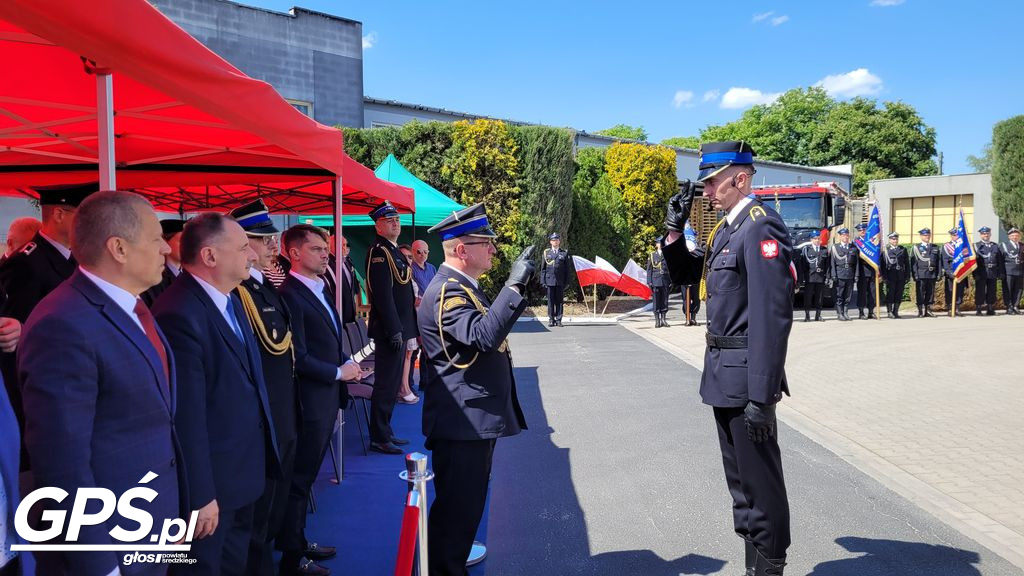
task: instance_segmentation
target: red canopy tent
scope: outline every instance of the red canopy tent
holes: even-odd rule
[[[202,45],[144,0],[5,0],[0,3],[0,49],[4,55],[5,72],[0,75],[0,194],[33,196],[30,186],[97,180],[122,189],[135,189],[149,196],[162,211],[191,211],[206,207],[230,207],[260,195],[275,211],[334,213],[333,190],[340,180],[345,205],[370,207],[386,198],[403,210],[414,210],[414,191],[376,178],[370,169],[360,165],[343,153],[341,131],[315,122],[292,107],[267,83],[252,79]]]

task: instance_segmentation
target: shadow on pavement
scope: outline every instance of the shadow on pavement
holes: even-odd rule
[[[915,576],[980,576],[981,572],[974,566],[980,562],[979,553],[946,546],[893,540],[852,537],[836,538],[836,543],[852,553],[862,553],[858,557],[819,563],[808,576],[863,576],[886,575]]]
[[[553,429],[549,426],[540,395],[536,367],[515,367],[515,375],[519,399],[528,418],[529,429],[519,436],[498,440],[491,482],[487,543],[489,550],[486,573],[490,576],[519,576],[549,574],[676,576],[683,574],[714,574],[726,565],[724,560],[690,553],[675,559],[663,559],[650,549],[620,550],[595,554],[591,552],[587,524],[574,485],[568,449],[558,447],[551,439]],[[631,527],[623,525],[622,532],[628,532]],[[627,539],[621,538],[614,543],[620,544]]]

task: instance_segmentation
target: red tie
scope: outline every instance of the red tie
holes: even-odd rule
[[[160,358],[162,363],[168,387],[170,384],[168,361],[166,351],[157,331],[153,316],[148,308],[141,299],[137,299],[134,310],[142,325],[145,333],[150,342],[154,347]]]

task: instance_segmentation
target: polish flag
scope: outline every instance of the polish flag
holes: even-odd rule
[[[652,290],[647,284],[646,271],[642,268],[631,258],[627,263],[619,280],[614,287],[615,289],[627,294],[645,299],[650,299],[652,295]]]
[[[603,284],[611,286],[615,286],[620,277],[619,272],[609,263],[600,257],[596,257],[596,263],[581,257],[573,255],[573,262],[579,282],[581,286],[588,286],[596,284]]]

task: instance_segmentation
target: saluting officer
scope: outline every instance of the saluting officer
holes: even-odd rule
[[[1007,315],[1020,315],[1019,306],[1024,285],[1024,254],[1022,254],[1021,233],[1015,226],[1008,231],[1008,241],[1001,244],[1005,273],[1003,287],[1003,293],[1007,306]]]
[[[800,251],[800,261],[804,279],[804,299],[805,317],[804,322],[811,322],[810,313],[813,304],[815,311],[814,321],[824,321],[821,315],[824,284],[829,274],[829,251],[821,246],[820,232],[815,230],[810,233],[810,243]]]
[[[934,303],[934,293],[935,285],[940,269],[940,263],[939,248],[931,242],[931,228],[924,228],[919,231],[920,242],[914,245],[912,251],[911,274],[915,282],[915,293],[918,311],[918,317],[935,317],[930,308]]]
[[[271,415],[280,457],[280,471],[268,467],[264,492],[254,505],[253,524],[246,574],[255,575],[272,574],[274,569],[272,543],[281,529],[291,484],[300,419],[299,402],[295,377],[295,360],[289,311],[273,285],[261,271],[271,264],[277,253],[276,239],[280,232],[272,222],[268,209],[261,199],[231,210],[230,215],[241,225],[256,256],[256,260],[249,270],[250,276],[233,291],[238,295],[247,319],[254,332],[258,345]]]
[[[547,299],[549,322],[549,326],[562,326],[564,290],[567,283],[569,267],[569,257],[566,251],[560,248],[560,235],[556,232],[549,235],[550,248],[544,250],[541,267],[540,276],[541,283],[547,288]]]
[[[646,270],[648,286],[652,289],[653,297],[653,304],[656,323],[656,328],[669,326],[666,319],[668,308],[668,295],[671,283],[668,271],[664,265],[664,258],[661,248],[662,237],[659,236],[655,241],[655,248],[649,256]]]
[[[0,318],[12,318],[23,325],[36,305],[59,285],[73,274],[78,265],[71,252],[71,237],[75,213],[80,203],[89,195],[98,191],[98,182],[83,184],[35,187],[41,208],[42,224],[40,229],[27,244],[8,258],[0,269],[0,292],[6,292],[6,300],[0,299]],[[24,433],[24,416],[21,391],[17,378],[16,352],[0,352],[0,368],[13,410]],[[28,454],[22,450],[21,469],[29,470]]]
[[[427,380],[424,394],[423,427],[427,448],[433,452],[435,498],[429,512],[429,576],[462,576],[467,574],[466,564],[485,506],[496,438],[517,434],[527,426],[517,396],[511,355],[506,338],[527,304],[523,291],[535,271],[528,247],[512,265],[508,280],[493,301],[480,289],[478,278],[490,268],[496,249],[493,240],[496,236],[489,223],[483,203],[456,212],[429,230],[441,236],[445,259],[423,294],[419,324],[424,362],[428,362],[433,376]]]
[[[909,255],[904,247],[899,244],[899,233],[891,232],[888,236],[888,245],[882,250],[881,267],[881,273],[885,286],[885,294],[887,313],[888,318],[898,319],[903,293],[910,274],[910,266]]]
[[[859,315],[858,319],[875,319],[876,296],[875,269],[868,261],[860,257],[860,251],[858,248],[857,270],[856,275],[857,293],[856,297]],[[855,227],[858,240],[865,242],[872,241],[866,238],[867,225],[859,222]]]
[[[965,288],[964,283],[959,283],[955,282],[955,277],[954,260],[956,256],[955,244],[958,230],[955,228],[949,230],[950,240],[943,247],[941,255],[941,261],[944,278],[944,293],[947,306],[953,305],[955,316],[963,316],[960,310],[964,298]],[[956,292],[955,297],[953,293],[954,287]]]
[[[688,184],[670,200],[666,218],[668,234],[663,250],[674,284],[687,284],[703,277],[707,295],[707,343],[700,392],[704,403],[713,406],[727,482],[733,499],[733,516],[736,533],[745,540],[746,566],[749,574],[781,576],[790,539],[790,516],[776,431],[775,405],[789,389],[784,369],[793,315],[792,249],[789,232],[780,215],[751,196],[754,151],[746,143],[731,141],[702,144],[700,152],[698,180],[705,183],[704,193],[714,209],[728,213],[713,229],[704,261],[692,256],[681,238],[692,207],[694,187]]]
[[[179,219],[165,219],[160,221],[163,239],[171,247],[171,252],[165,256],[165,264],[160,283],[155,285],[140,295],[147,306],[151,307],[159,295],[170,286],[173,281],[180,275],[182,269],[181,262],[181,236],[184,228],[185,220]]]
[[[976,243],[977,265],[974,272],[976,282],[975,293],[976,315],[981,315],[984,310],[988,316],[995,316],[996,290],[997,280],[1004,275],[1001,249],[997,244],[991,241],[991,229],[985,225],[978,229],[982,239]]]
[[[849,242],[849,229],[844,227],[838,230],[839,237],[838,242],[834,243],[830,251],[830,276],[835,283],[834,289],[836,310],[840,321],[848,321],[853,320],[848,316],[847,311],[856,279],[857,263],[859,256],[859,250]]]
[[[370,304],[370,311],[368,331],[375,344],[375,380],[371,399],[370,448],[375,451],[388,454],[402,454],[399,446],[408,444],[408,440],[395,437],[390,424],[402,378],[407,341],[417,336],[415,298],[412,281],[412,268],[396,244],[401,231],[398,212],[390,202],[385,201],[373,209],[369,215],[374,220],[377,234],[375,242],[368,251],[366,263],[366,280]]]

